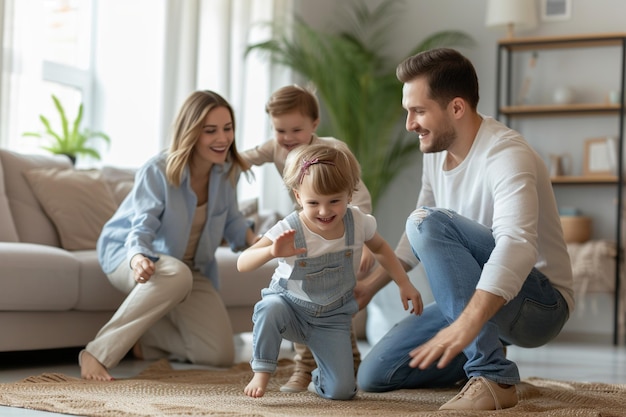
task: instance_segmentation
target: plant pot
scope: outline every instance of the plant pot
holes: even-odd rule
[[[65,154],[66,153],[62,154],[69,158],[73,166],[77,165],[76,164],[76,157],[75,155]]]

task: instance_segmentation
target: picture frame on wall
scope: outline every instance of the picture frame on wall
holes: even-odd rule
[[[583,168],[583,176],[605,176],[616,175],[616,157],[615,140],[611,137],[604,137],[600,138],[594,138],[586,139],[584,143]]]
[[[571,0],[541,0],[541,20],[549,22],[552,21],[557,21],[568,20],[571,18],[571,14],[572,4]]]

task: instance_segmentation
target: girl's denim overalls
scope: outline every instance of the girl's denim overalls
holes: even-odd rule
[[[351,339],[351,318],[359,310],[352,291],[356,282],[353,263],[354,223],[352,213],[349,208],[344,218],[346,250],[326,254],[313,258],[308,258],[306,252],[298,256],[289,279],[272,280],[270,287],[262,291],[262,300],[257,303],[253,317],[254,327],[252,368],[254,372],[274,372],[282,339],[304,344],[310,348],[318,366],[313,372],[313,383],[318,394],[324,398],[345,400],[353,397],[356,392],[355,372],[353,363]],[[307,248],[302,227],[297,212],[293,212],[286,219],[291,227],[296,230],[295,246]],[[301,300],[286,289],[289,280],[302,280],[302,288],[312,301]]]

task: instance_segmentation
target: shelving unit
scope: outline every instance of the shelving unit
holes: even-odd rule
[[[624,112],[625,108],[624,95],[626,79],[626,33],[606,33],[569,36],[533,37],[506,39],[499,41],[497,50],[496,99],[497,118],[508,124],[511,118],[546,118],[560,116],[586,117],[600,115],[614,116],[618,119],[617,154],[617,175],[591,176],[561,176],[553,178],[553,185],[615,185],[617,198],[615,238],[616,244],[614,308],[613,313],[613,344],[617,345],[624,342],[620,337],[620,333],[626,329],[619,329],[621,281],[621,265],[623,256],[622,227],[623,193],[624,176],[623,172],[624,132]],[[516,52],[563,49],[570,48],[608,48],[619,48],[621,56],[619,85],[620,97],[618,104],[600,103],[581,103],[558,105],[549,104],[533,105],[512,105],[513,99],[512,86],[513,56]]]
[[[617,115],[621,107],[619,104],[593,103],[577,103],[565,105],[551,105],[553,104],[539,105],[505,106],[500,108],[500,113],[510,117],[515,116],[544,116],[567,115],[574,115],[609,114],[613,113]]]
[[[576,184],[580,185],[589,184],[616,184],[620,181],[617,176],[609,175],[595,176],[591,177],[587,176],[578,176],[569,175],[565,176],[560,176],[552,177],[552,184]]]

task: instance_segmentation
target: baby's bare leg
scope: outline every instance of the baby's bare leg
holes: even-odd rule
[[[265,393],[271,374],[267,372],[255,372],[253,378],[245,388],[244,391],[245,394],[251,397],[256,398],[262,397]]]

